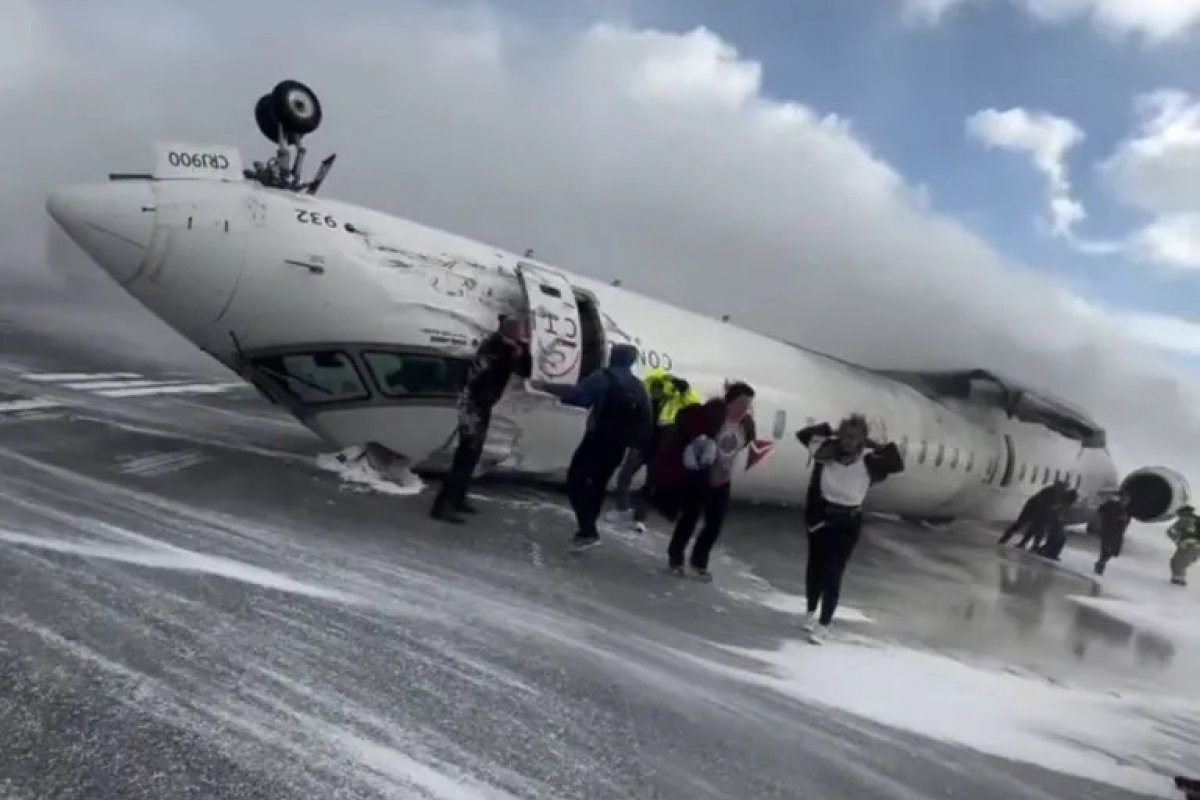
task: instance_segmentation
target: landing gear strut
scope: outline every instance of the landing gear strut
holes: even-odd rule
[[[336,153],[323,160],[315,177],[309,183],[304,183],[302,173],[306,150],[302,143],[303,137],[315,131],[323,119],[322,107],[315,93],[303,83],[293,80],[284,80],[277,84],[271,92],[260,97],[255,105],[254,114],[256,123],[263,136],[277,146],[276,155],[266,162],[254,162],[253,169],[245,170],[245,177],[269,187],[313,194],[317,191],[332,167]]]

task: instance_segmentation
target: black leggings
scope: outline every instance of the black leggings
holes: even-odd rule
[[[698,570],[707,570],[711,551],[720,535],[730,496],[730,483],[719,486],[709,486],[706,482],[688,486],[682,499],[682,507],[668,550],[669,564],[673,567],[682,567],[687,546],[702,513],[704,517],[704,524],[692,550],[690,564]]]
[[[591,539],[598,536],[596,523],[604,502],[608,482],[620,464],[625,448],[598,434],[588,432],[584,437],[574,454],[569,466],[567,481],[568,497],[576,517],[579,537]]]
[[[857,514],[847,517],[829,517],[815,529],[810,529],[808,535],[809,544],[806,580],[807,608],[811,614],[820,607],[819,624],[830,625],[838,604],[843,574],[860,537],[861,517]]]

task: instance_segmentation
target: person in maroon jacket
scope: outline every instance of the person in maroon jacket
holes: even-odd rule
[[[669,571],[682,576],[687,547],[702,516],[705,521],[688,558],[694,577],[706,582],[712,579],[708,566],[710,553],[721,533],[730,497],[733,464],[737,457],[755,438],[755,424],[749,411],[755,392],[747,383],[736,382],[727,385],[723,398],[706,402],[696,414],[677,418],[677,437],[667,456],[671,463],[663,465],[669,469],[674,502],[679,514],[668,551]],[[706,444],[710,457],[702,463],[696,463],[697,444]]]

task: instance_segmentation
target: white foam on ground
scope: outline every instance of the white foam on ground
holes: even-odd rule
[[[135,373],[121,372],[114,372],[110,373],[25,373],[21,375],[21,379],[37,382],[50,382],[96,380],[123,379],[137,379],[143,377]]]
[[[754,599],[754,601],[780,612],[802,615],[807,611],[807,602],[805,597],[778,592],[772,592]],[[849,606],[839,604],[834,618],[836,622],[844,622],[860,624],[873,624],[874,620],[862,611]]]
[[[86,557],[110,560],[152,568],[209,574],[258,586],[310,597],[338,602],[358,603],[358,599],[345,593],[309,584],[272,571],[227,558],[203,554],[181,548],[166,545],[152,549],[118,546],[101,542],[84,542],[55,539],[0,529],[0,542]]]
[[[245,384],[239,383],[193,383],[189,384],[158,385],[135,388],[120,388],[96,391],[96,394],[110,398],[121,398],[151,396],[185,394],[215,394],[229,391]]]
[[[1182,639],[1200,639],[1200,624],[1193,608],[1176,606],[1165,606],[1122,599],[1081,596],[1067,596],[1067,600],[1115,620],[1125,623],[1136,629],[1147,630],[1173,640]]]
[[[317,457],[316,462],[318,468],[337,474],[343,482],[351,485],[361,491],[373,491],[385,494],[404,496],[418,495],[426,486],[420,478],[407,469],[401,470],[398,480],[385,475],[370,464],[362,447],[351,447],[335,453],[323,454]]]
[[[34,410],[38,410],[56,408],[63,406],[62,402],[47,398],[33,398],[31,399],[26,399],[6,401],[0,402],[0,414],[5,413],[14,413]]]
[[[884,725],[997,756],[1155,796],[1173,797],[1169,779],[1191,754],[1179,752],[1181,744],[1153,718],[1193,718],[1200,714],[1200,702],[1165,696],[1123,696],[1073,688],[966,663],[945,656],[893,646],[869,647],[835,639],[822,648],[791,641],[775,652],[725,648],[732,653],[761,662],[769,668],[766,673],[731,670],[744,679],[767,686],[805,702],[835,708]]]

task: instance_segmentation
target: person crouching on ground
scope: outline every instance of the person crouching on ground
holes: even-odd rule
[[[729,503],[733,466],[737,455],[755,439],[755,426],[749,411],[754,395],[754,389],[746,383],[736,382],[727,387],[723,399],[714,399],[703,405],[700,414],[691,416],[697,427],[683,434],[689,438],[682,455],[686,472],[681,488],[680,511],[668,549],[668,571],[683,576],[686,551],[700,517],[704,516],[704,524],[693,546],[689,562],[695,576],[702,581],[711,581],[712,577],[708,567],[711,552],[720,535]]]
[[[804,624],[812,642],[819,644],[824,640],[837,608],[844,572],[860,537],[862,518],[862,505],[871,486],[904,469],[903,459],[897,447],[891,443],[880,446],[870,440],[868,423],[862,415],[854,414],[841,421],[836,432],[825,422],[797,431],[796,438],[809,449],[814,463],[807,493],[805,516],[809,544],[806,577],[807,613]]]
[[[591,409],[584,434],[570,462],[567,479],[568,495],[579,526],[572,543],[576,549],[587,549],[600,543],[596,523],[602,508],[609,480],[620,464],[627,448],[643,448],[651,435],[652,420],[650,400],[644,387],[631,370],[639,354],[633,345],[615,344],[612,349],[607,367],[591,374],[578,384],[563,393],[563,403]]]

